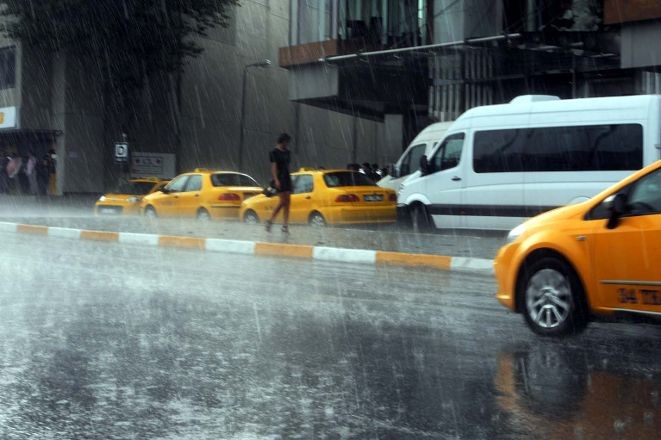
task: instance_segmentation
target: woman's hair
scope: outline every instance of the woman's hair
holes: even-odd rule
[[[280,134],[277,140],[277,143],[280,144],[288,142],[291,140],[291,136],[290,135],[286,133],[281,133],[283,134]]]

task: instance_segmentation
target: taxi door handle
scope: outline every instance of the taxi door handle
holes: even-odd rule
[[[199,194],[195,194],[195,197],[199,197]]]
[[[460,181],[462,180],[459,176],[455,176],[450,179],[453,181]]]
[[[311,200],[311,196],[306,196],[305,199],[309,200],[310,198]]]

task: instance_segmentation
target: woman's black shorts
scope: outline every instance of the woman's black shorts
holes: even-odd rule
[[[285,176],[279,177],[280,185],[279,192],[292,192],[292,182],[291,177],[292,176],[289,175]]]

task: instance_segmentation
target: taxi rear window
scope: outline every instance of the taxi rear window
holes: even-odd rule
[[[211,176],[211,180],[214,187],[237,186],[246,186],[255,187],[259,186],[254,180],[247,176],[239,174],[232,174],[228,173],[226,174],[214,174]]]
[[[374,186],[375,184],[372,180],[362,173],[354,172],[333,172],[324,174],[324,182],[329,187],[360,186]]]

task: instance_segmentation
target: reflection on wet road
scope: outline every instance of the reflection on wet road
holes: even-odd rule
[[[541,340],[530,333],[519,318],[500,307],[493,298],[494,283],[489,277],[445,273],[255,258],[162,249],[151,249],[0,234],[0,439],[225,438],[375,438],[384,439],[453,438],[655,438],[661,428],[661,329],[652,325],[592,324],[583,336],[562,341]]]

